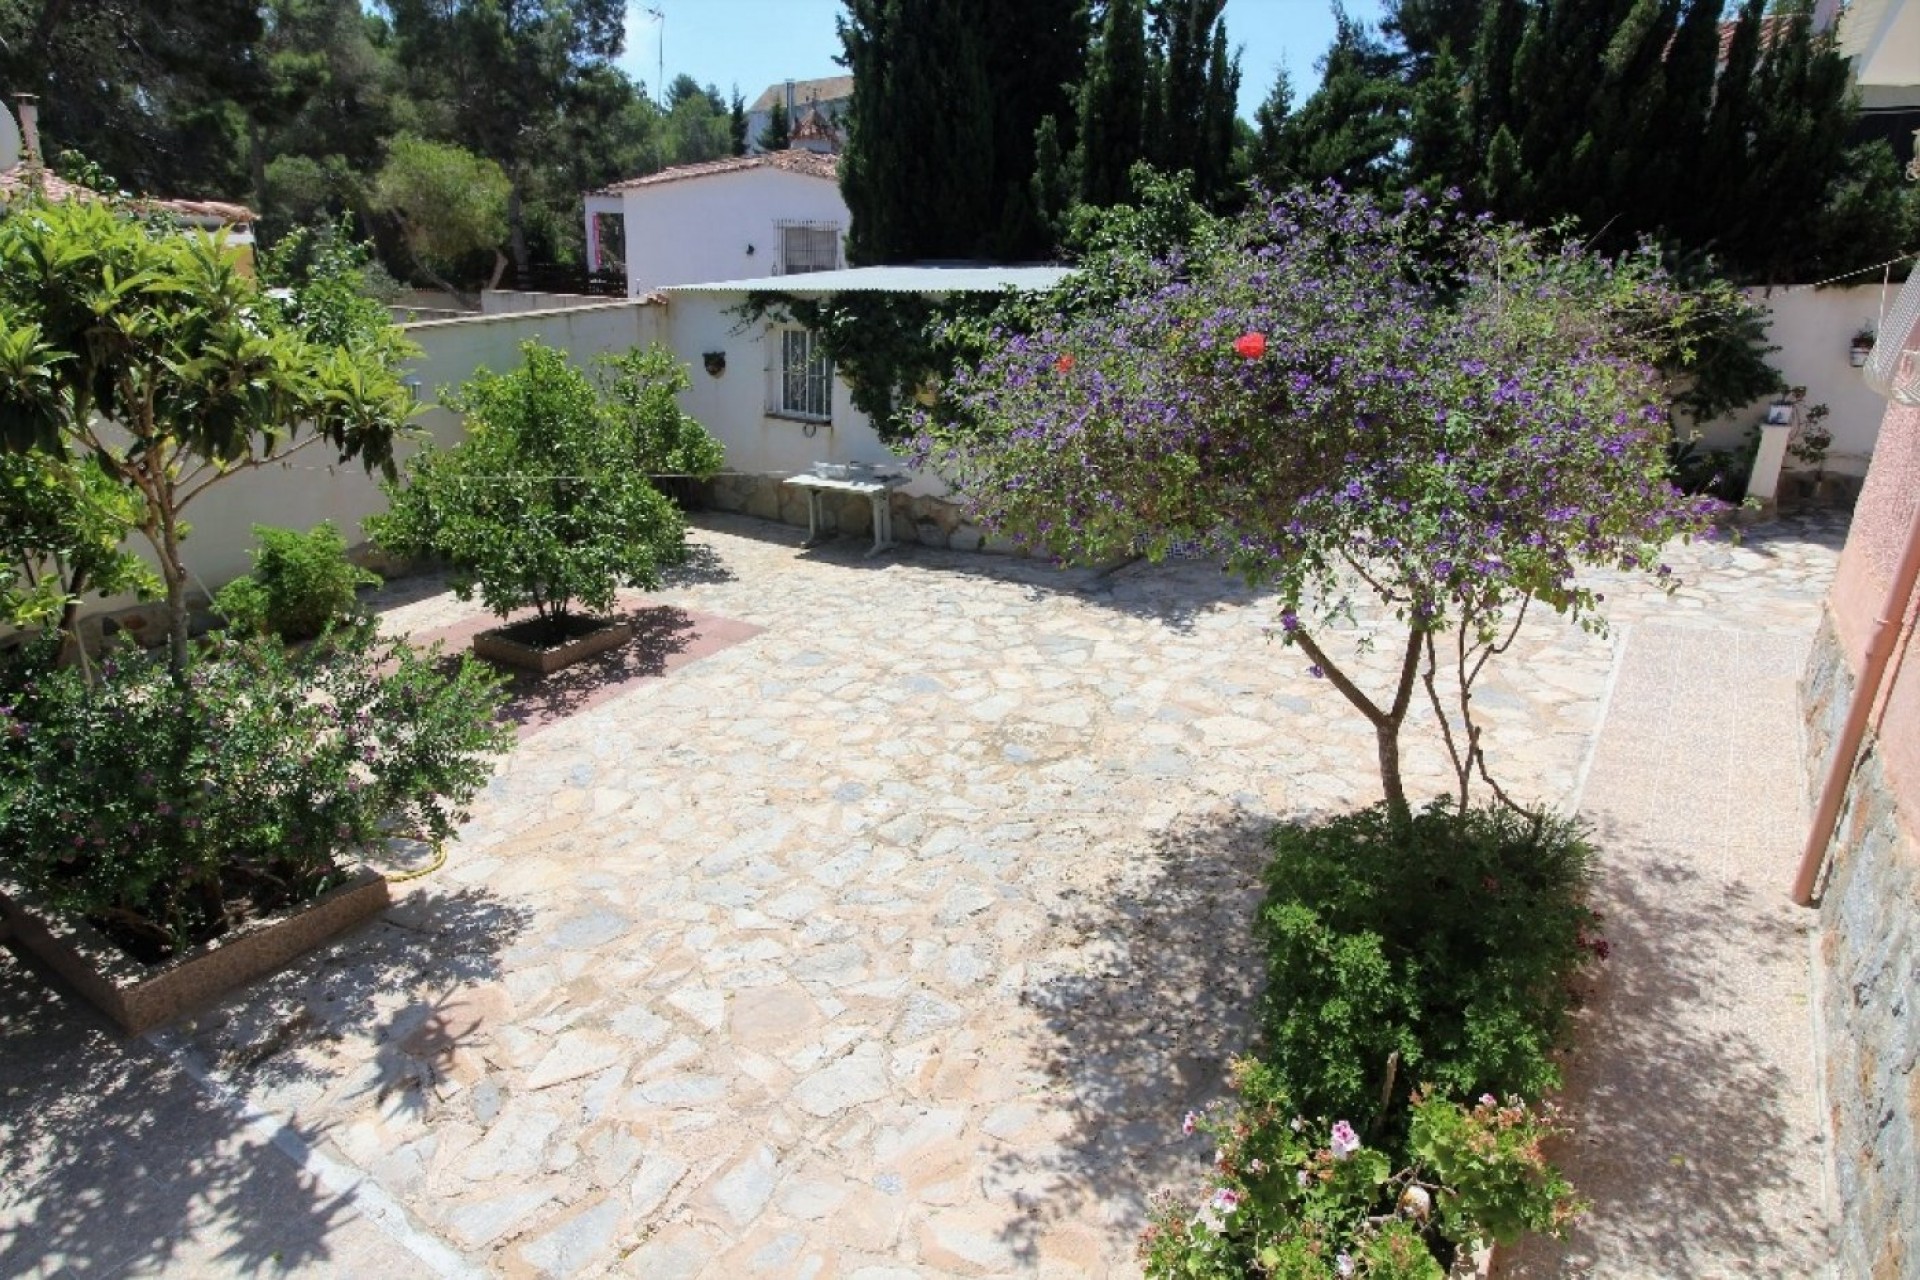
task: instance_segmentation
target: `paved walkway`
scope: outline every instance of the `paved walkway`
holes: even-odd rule
[[[803,553],[787,528],[714,518],[693,572],[653,602],[744,624],[740,640],[542,730],[505,761],[442,871],[406,886],[384,919],[205,1015],[126,1051],[117,1084],[25,1076],[14,1047],[57,1027],[99,1057],[110,1056],[86,1014],[57,1009],[10,973],[0,996],[0,1271],[9,1274],[423,1274],[880,1277],[937,1274],[1125,1275],[1148,1194],[1194,1186],[1207,1153],[1178,1137],[1179,1116],[1217,1091],[1224,1057],[1242,1045],[1260,975],[1248,934],[1263,831],[1277,819],[1342,809],[1373,798],[1371,737],[1296,655],[1262,639],[1272,610],[1206,565],[1137,566],[1109,576],[917,548],[869,562],[851,542]],[[1496,770],[1523,797],[1565,805],[1579,787],[1615,666],[1614,643],[1539,618],[1482,691]],[[1629,636],[1692,628],[1772,632],[1804,647],[1839,543],[1833,530],[1784,525],[1744,546],[1676,550],[1689,589],[1671,601],[1639,585],[1603,584]],[[388,588],[388,625],[417,633],[457,625],[471,610],[417,580]],[[170,1187],[136,1230],[102,1209],[145,1180]],[[1412,752],[1416,795],[1445,785],[1437,753]],[[231,1096],[210,1105],[196,1071]]]

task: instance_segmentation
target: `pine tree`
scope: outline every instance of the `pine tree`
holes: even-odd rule
[[[776,99],[769,113],[768,124],[759,137],[759,149],[764,152],[774,152],[787,150],[791,143],[790,121],[784,101]]]
[[[1396,57],[1367,26],[1336,5],[1336,37],[1319,62],[1322,84],[1289,121],[1297,179],[1312,183],[1332,180],[1344,187],[1383,190],[1400,181],[1395,153],[1406,133],[1408,100]]]
[[[1292,184],[1295,179],[1294,139],[1289,124],[1294,105],[1291,78],[1283,64],[1277,71],[1274,85],[1255,113],[1255,134],[1248,152],[1247,163],[1250,176],[1271,190],[1278,190]]]
[[[1444,40],[1425,75],[1417,81],[1412,92],[1408,128],[1407,172],[1431,197],[1452,188],[1464,193],[1477,186],[1479,158],[1473,142],[1465,72]]]

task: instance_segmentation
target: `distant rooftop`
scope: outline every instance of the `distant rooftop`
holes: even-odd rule
[[[892,292],[928,294],[1001,291],[1038,292],[1053,288],[1074,272],[1072,268],[1057,266],[1005,266],[970,264],[946,266],[913,265],[868,267],[738,280],[666,286],[660,290],[664,294],[691,293],[782,292],[799,297],[845,292]]]
[[[89,188],[70,182],[43,168],[31,170],[24,164],[0,171],[0,205],[15,195],[36,188],[49,200],[61,201],[73,199],[91,200],[101,198],[98,193]],[[166,211],[184,220],[201,224],[242,225],[256,221],[257,214],[244,206],[221,201],[145,198],[134,201],[139,207]]]
[[[712,161],[674,167],[610,184],[592,193],[597,195],[618,193],[667,183],[755,169],[770,168],[837,182],[837,155],[795,149],[727,157]]]
[[[854,77],[850,75],[840,75],[792,82],[796,106],[804,106],[811,100],[827,103],[849,98],[853,93]],[[747,109],[753,112],[770,112],[776,103],[784,105],[786,98],[786,81],[770,85]]]

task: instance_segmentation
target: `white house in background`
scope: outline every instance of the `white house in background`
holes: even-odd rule
[[[792,148],[677,167],[610,185],[585,197],[588,268],[593,272],[624,268],[629,297],[672,285],[835,270],[844,263],[843,244],[851,219],[838,185],[838,156]]]
[[[965,267],[896,266],[848,269],[793,278],[776,276],[678,284],[660,289],[666,300],[665,338],[692,370],[692,386],[680,397],[685,410],[708,427],[725,445],[728,471],[778,484],[778,478],[802,472],[816,462],[897,462],[810,334],[799,326],[769,322],[742,327],[737,310],[749,293],[773,291],[808,298],[848,292],[885,292],[939,295],[963,292],[1039,291],[1054,287],[1071,272],[1067,267]],[[939,496],[944,490],[936,476],[917,476],[907,493]]]
[[[854,79],[850,74],[799,81],[790,80],[770,86],[748,107],[747,120],[748,151],[757,154],[762,150],[759,141],[770,125],[775,103],[784,103],[790,129],[795,129],[813,112],[834,133],[835,143],[831,149],[839,150],[837,139],[843,135],[844,120],[851,103]]]

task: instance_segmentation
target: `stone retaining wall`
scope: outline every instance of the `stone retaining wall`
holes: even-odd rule
[[[1016,553],[1014,545],[967,522],[959,506],[943,498],[891,494],[894,540],[940,548],[1006,554]],[[716,510],[742,513],[804,528],[808,523],[807,495],[800,488],[784,485],[782,477],[754,475],[721,475],[706,484],[705,501]],[[822,494],[829,531],[847,535],[871,536],[872,508],[869,499],[860,495]]]
[[[1820,947],[1815,983],[1823,1023],[1824,1075],[1834,1155],[1837,1275],[1889,1280],[1920,1275],[1920,1145],[1915,1141],[1920,1112],[1920,1029],[1915,1028],[1920,985],[1920,843],[1902,817],[1871,734],[1840,814],[1820,908]],[[1810,784],[1816,798],[1856,684],[1829,613],[1822,622],[1802,685]]]

